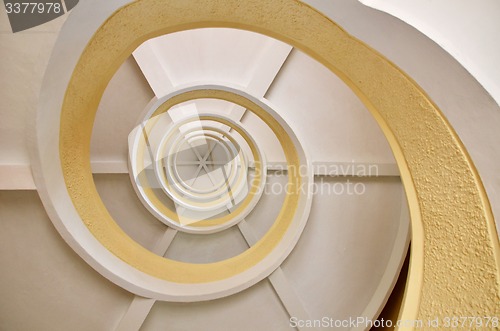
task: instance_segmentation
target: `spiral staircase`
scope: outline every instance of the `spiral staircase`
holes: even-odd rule
[[[146,40],[131,51],[112,72],[100,98],[75,97],[75,105],[88,102],[95,106],[95,115],[57,112],[61,104],[80,92],[71,75],[89,40],[73,38],[77,33],[93,37],[92,25],[105,18],[112,5],[84,24],[73,17],[95,10],[81,3],[61,31],[65,16],[49,23],[43,45],[52,43],[59,34],[44,80],[34,127],[28,134],[33,177],[21,166],[8,168],[10,172],[26,179],[13,184],[4,178],[0,194],[1,238],[12,250],[1,252],[1,261],[12,266],[2,273],[4,298],[0,320],[6,330],[261,330],[320,329],[327,326],[348,330],[369,330],[376,319],[396,313],[407,281],[410,238],[410,209],[393,147],[365,101],[339,76],[300,48],[261,33],[226,27],[205,27],[169,33]],[[499,107],[466,72],[437,46],[404,24],[356,4],[341,9],[380,24],[402,26],[398,33],[417,48],[424,44],[442,71],[459,76],[462,85],[446,88],[469,92],[496,112]],[[88,133],[61,129],[66,123],[89,128]],[[388,56],[404,65],[407,57],[388,50]],[[363,30],[362,23],[346,23],[354,32]],[[364,38],[380,43],[365,26]],[[427,79],[430,93],[439,90]],[[416,73],[424,66],[417,64],[409,69]],[[92,82],[92,71],[81,76]],[[79,169],[92,175],[87,178],[79,175]],[[353,327],[352,316],[363,320]],[[24,35],[33,43],[36,35]],[[4,219],[18,220],[9,225]]]

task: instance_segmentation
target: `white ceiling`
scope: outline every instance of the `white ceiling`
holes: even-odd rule
[[[359,0],[363,4],[388,13],[411,25],[433,40],[449,53],[474,76],[500,105],[500,68],[497,63],[500,56],[500,42],[498,42],[498,31],[500,31],[500,2],[493,0],[470,1],[444,0],[437,1],[427,0]]]

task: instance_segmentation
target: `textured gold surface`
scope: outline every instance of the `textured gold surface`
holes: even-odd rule
[[[286,196],[280,212],[270,229],[258,242],[240,255],[219,262],[203,264],[196,264],[181,262],[161,257],[150,252],[135,242],[122,231],[109,214],[97,192],[90,171],[90,155],[84,144],[66,139],[61,139],[61,156],[66,183],[74,204],[83,220],[94,236],[110,251],[125,262],[146,273],[155,277],[178,283],[202,283],[223,280],[249,269],[267,256],[275,248],[287,231],[295,216],[300,196],[299,188],[302,180],[299,173],[290,172],[288,176],[288,184],[291,192]],[[284,151],[288,165],[296,169],[300,168],[299,158],[292,140],[276,119],[255,103],[239,95],[227,91],[209,90],[198,90],[180,94],[168,100],[158,108],[153,117],[167,111],[172,107],[185,101],[203,98],[221,99],[234,103],[252,111],[264,121],[276,135]],[[80,121],[87,120],[90,116],[84,111],[76,122],[66,122],[61,125],[61,135],[67,124],[73,126],[71,131],[87,129]],[[228,221],[231,215],[219,218],[213,221],[222,222]],[[232,128],[239,133],[246,135],[239,127]],[[222,124],[230,125],[230,121],[219,119]],[[84,133],[90,138],[91,131]],[[211,119],[211,117],[202,117],[199,119]],[[208,221],[209,225],[214,225],[212,221]],[[85,176],[90,175],[90,182]],[[250,190],[257,190],[255,186]],[[63,114],[61,120],[65,119]]]
[[[116,232],[120,231],[103,206],[95,189],[90,171],[89,152],[90,135],[97,105],[107,83],[120,65],[140,43],[152,37],[181,30],[204,27],[224,27],[241,28],[263,33],[292,44],[321,62],[345,81],[361,99],[377,119],[391,145],[399,165],[409,202],[412,219],[412,257],[409,282],[403,306],[402,318],[418,318],[423,320],[448,316],[500,316],[498,239],[488,201],[477,173],[464,148],[449,124],[438,109],[415,83],[385,58],[359,41],[350,36],[327,18],[304,4],[294,0],[254,0],[250,1],[230,0],[139,0],[119,10],[101,27],[83,53],[68,88],[61,119],[60,146],[63,169],[69,192],[77,209],[87,225],[101,241],[114,240],[108,232],[100,229],[102,223]],[[140,249],[134,242],[121,247],[128,255]]]

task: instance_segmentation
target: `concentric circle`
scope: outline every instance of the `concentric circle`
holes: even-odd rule
[[[154,142],[150,138],[150,132],[154,132],[156,123],[162,123],[161,116],[168,116],[168,112],[173,105],[166,108],[167,101],[162,100],[156,103],[147,114],[142,124],[129,136],[129,154],[131,167],[130,176],[134,187],[145,207],[162,222],[180,231],[191,233],[206,234],[224,230],[245,218],[257,204],[264,190],[267,168],[264,155],[250,134],[239,124],[232,120],[216,114],[199,114],[190,116],[164,127],[160,127],[159,131],[164,132],[154,152],[150,152],[151,161],[145,162],[147,158],[146,151],[154,149]],[[236,140],[229,132],[209,125],[216,123],[227,125],[246,142],[252,155],[246,157],[240,148],[234,160],[240,160],[240,165],[233,165],[234,176],[230,171],[226,179],[225,185],[213,194],[202,196],[195,192],[188,192],[180,187],[176,181],[178,177],[175,173],[171,174],[169,170],[178,151],[175,146],[183,139],[184,135],[203,129],[225,137],[233,147],[239,146]],[[248,157],[252,157],[254,165],[254,177],[249,183],[247,179]],[[164,202],[156,187],[160,188],[173,202],[174,208]],[[151,176],[142,175],[147,170],[154,171],[156,180],[151,183]],[[169,151],[172,147],[174,153],[169,153],[165,156],[165,150]],[[184,125],[189,128],[183,130]],[[197,154],[198,159],[203,157]],[[167,163],[165,167],[165,158]]]
[[[199,196],[200,200],[208,194],[213,193],[209,198],[230,187],[234,185],[233,181],[236,177],[237,168],[242,166],[237,152],[237,148],[227,139],[214,133],[208,128],[204,127],[203,131],[190,134],[179,138],[173,151],[167,153],[169,157],[168,162],[164,162],[163,166],[168,177],[179,190],[185,189],[184,193]],[[222,149],[224,153],[223,157],[218,156],[215,161],[202,160],[194,162],[188,160],[182,161],[182,152],[197,148],[198,144],[206,144],[210,150]],[[201,187],[195,186],[195,181],[196,177],[192,174],[186,174],[182,167],[187,167],[191,170],[209,167],[210,165],[213,171],[214,168],[219,169],[224,172],[225,178],[218,178],[214,182],[210,176],[211,185]],[[211,141],[213,147],[209,146]],[[212,150],[211,155],[215,154]]]
[[[169,135],[166,135],[160,143],[155,162],[155,172],[166,193],[177,203],[186,208],[202,211],[219,210],[225,206],[229,209],[236,206],[234,202],[235,197],[240,196],[243,190],[248,193],[247,180],[247,164],[245,162],[239,166],[233,166],[234,172],[226,173],[225,166],[229,164],[226,162],[222,164],[223,166],[218,168],[222,177],[220,185],[214,194],[203,195],[199,194],[195,196],[191,192],[187,192],[183,195],[176,192],[175,188],[178,181],[175,181],[168,170],[172,168],[170,165],[173,157],[178,157],[179,150],[175,148],[174,153],[167,152],[167,168],[164,162],[165,158],[162,151],[171,149],[164,146],[168,144]],[[214,180],[215,175],[210,171],[207,158],[213,154],[213,150],[220,143],[217,139],[203,135],[198,137],[203,141],[215,141],[213,148],[208,145],[204,146],[208,150],[203,157],[198,151],[199,146],[191,146],[190,150],[196,155],[200,163],[197,170],[204,170],[208,179],[211,183],[207,187],[208,191],[218,187]],[[207,114],[205,115],[197,115],[186,119],[177,123],[170,131],[177,131],[176,129],[194,121],[200,121],[202,124],[204,119],[218,120],[216,116]],[[261,190],[265,184],[265,176],[261,172],[258,190]],[[245,159],[241,150],[232,158]],[[227,137],[231,137],[230,132],[217,131]],[[237,125],[242,131],[244,128],[231,120],[232,128]],[[231,160],[229,150],[224,147],[229,162]],[[207,217],[201,216],[200,221],[210,218],[213,215],[203,215]],[[173,142],[174,146],[180,138],[181,140],[184,133],[180,133],[179,138]],[[256,148],[255,141],[250,141],[251,147]],[[233,148],[237,144],[235,140],[231,138]],[[262,152],[259,151],[259,158],[263,160]],[[183,183],[182,186],[190,186],[189,183]],[[255,198],[259,198],[261,195],[259,191]],[[250,136],[245,130],[245,135],[249,138]],[[193,182],[198,178],[195,176]],[[162,169],[167,169],[167,171],[162,171]],[[194,174],[199,174],[199,171]]]

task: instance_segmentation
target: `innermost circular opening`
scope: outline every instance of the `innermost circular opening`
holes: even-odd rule
[[[166,167],[165,171],[173,171],[174,173],[170,177],[178,180],[180,184],[186,189],[198,193],[210,193],[222,188],[230,189],[229,177],[234,161],[238,167],[239,161],[232,152],[235,147],[228,141],[221,142],[222,137],[217,138],[201,133],[192,137],[185,137],[179,145],[178,150],[172,152],[174,154],[172,167]],[[225,147],[228,145],[233,148]]]

